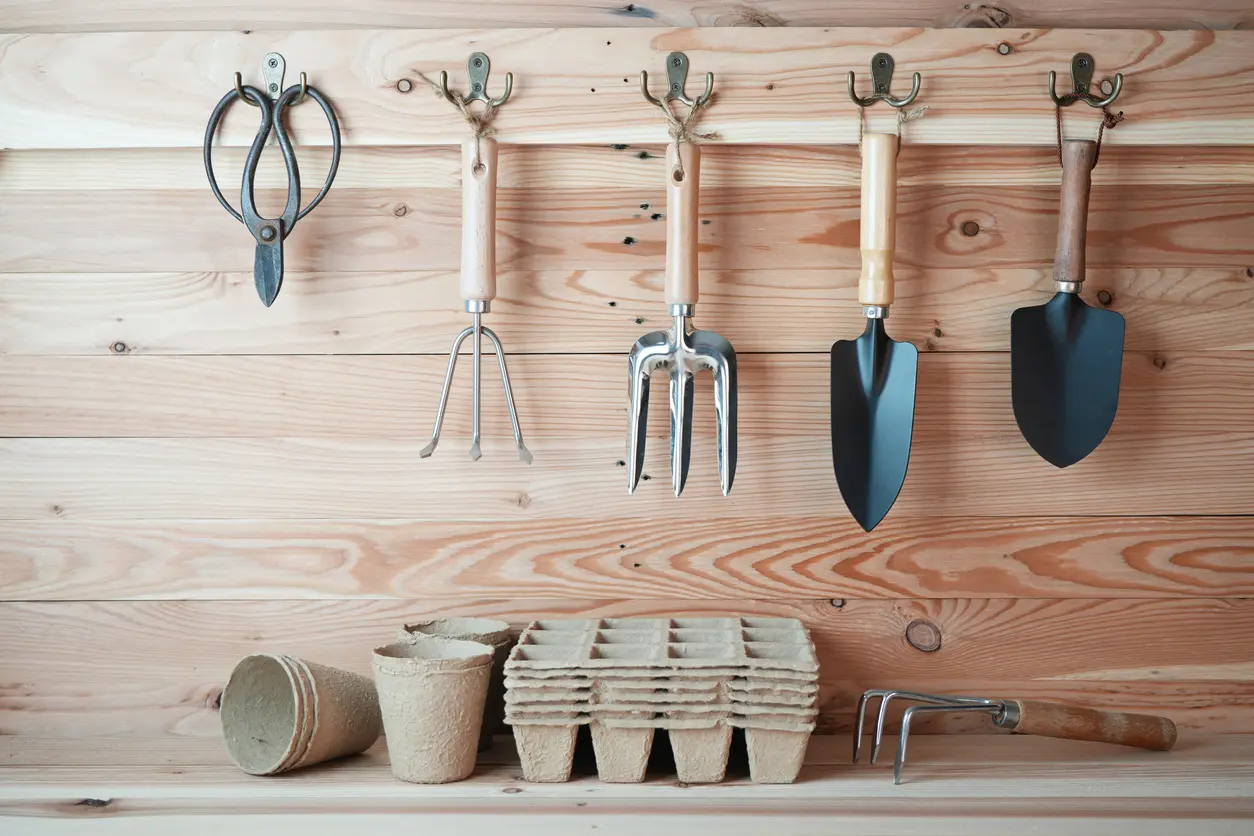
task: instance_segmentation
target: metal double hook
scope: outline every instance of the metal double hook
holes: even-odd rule
[[[1052,100],[1059,107],[1068,106],[1076,101],[1083,101],[1095,108],[1105,108],[1112,104],[1121,92],[1123,80],[1122,73],[1116,73],[1112,86],[1108,80],[1102,82],[1099,88],[1106,98],[1100,98],[1092,92],[1092,81],[1095,70],[1095,63],[1092,55],[1085,53],[1078,53],[1072,57],[1071,69],[1073,89],[1071,93],[1059,96],[1056,91],[1057,72],[1051,70],[1049,74],[1049,93]]]
[[[848,71],[847,81],[848,93],[853,102],[862,108],[869,107],[877,101],[883,101],[895,108],[904,108],[913,102],[920,91],[921,78],[919,72],[914,72],[912,78],[912,90],[903,100],[891,97],[891,83],[895,65],[893,57],[887,53],[878,53],[872,57],[870,68],[875,91],[868,97],[859,97],[855,91],[855,72]]]
[[[285,60],[280,53],[267,53],[263,61],[263,77],[265,84],[265,92],[272,101],[276,101],[283,90],[283,83],[285,71]],[[246,95],[242,83],[241,73],[237,71],[234,75],[234,88],[239,99],[253,106],[261,106]],[[300,89],[299,96],[290,104],[294,106],[304,102],[308,91],[307,80],[307,75],[303,70],[300,75]]]
[[[470,83],[470,92],[464,96],[450,91],[448,84],[448,75],[446,71],[440,71],[440,89],[443,96],[450,102],[464,106],[475,100],[481,101],[490,108],[498,108],[511,97],[513,80],[511,71],[506,73],[504,93],[500,96],[493,98],[488,96],[486,90],[490,69],[490,60],[485,53],[477,52],[470,55],[467,62],[467,71]]]
[[[666,103],[674,99],[693,109],[705,106],[712,96],[714,77],[713,72],[707,72],[705,91],[694,100],[687,95],[685,90],[689,67],[689,61],[685,53],[679,52],[671,52],[666,59],[667,74],[669,86],[667,92],[660,100],[651,94],[648,87],[648,70],[642,70],[640,77],[641,91],[645,99],[660,109],[667,110]]]

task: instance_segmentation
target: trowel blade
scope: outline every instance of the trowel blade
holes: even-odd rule
[[[1017,309],[1011,317],[1011,367],[1013,411],[1024,438],[1039,455],[1061,469],[1081,461],[1101,443],[1113,423],[1117,409],[1126,321],[1119,313],[1089,307],[1076,293],[1058,292],[1047,304]]]
[[[863,335],[854,341],[838,341],[831,348],[831,423],[833,462],[838,485],[849,510],[866,532],[871,530],[888,514],[904,483],[911,449],[918,361],[918,349],[909,342],[896,342],[886,335],[883,319],[871,318]]]

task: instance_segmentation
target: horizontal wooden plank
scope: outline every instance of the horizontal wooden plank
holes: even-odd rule
[[[0,29],[22,32],[51,32],[151,30],[395,27],[452,28],[546,27],[833,26],[955,26],[1126,27],[1172,29],[1226,29],[1254,23],[1254,16],[1245,0],[1195,0],[1184,6],[1161,1],[1094,0],[1078,6],[1066,0],[1040,0],[1029,7],[1015,8],[956,3],[951,0],[844,0],[840,4],[815,3],[810,0],[756,0],[751,4],[727,0],[653,0],[645,4],[608,5],[597,0],[549,0],[541,5],[529,0],[482,0],[470,6],[438,0],[412,0],[399,4],[382,0],[364,0],[349,10],[331,0],[266,0],[252,4],[245,15],[234,7],[198,0],[164,0],[160,4],[105,6],[85,0],[5,0],[0,3]]]
[[[1254,596],[1254,524],[1249,517],[1215,518],[893,519],[869,535],[835,515],[790,519],[783,525],[771,518],[692,520],[678,539],[669,529],[643,528],[622,519],[464,522],[448,521],[244,521],[0,522],[0,596],[9,600],[288,598],[593,598],[775,599],[808,596],[836,598],[1145,598],[1187,596]]]
[[[833,818],[854,833],[903,835],[959,832],[979,836],[1040,828],[1042,820],[1073,834],[1107,834],[1114,830],[1171,835],[1183,825],[1200,834],[1243,834],[1254,811],[1254,771],[1249,764],[1254,742],[1246,735],[1200,736],[1168,753],[1011,735],[912,737],[907,783],[894,787],[885,765],[849,764],[847,739],[812,736],[798,782],[785,785],[750,784],[743,746],[736,741],[727,778],[718,785],[689,785],[674,781],[673,768],[658,761],[642,785],[598,782],[590,762],[577,754],[574,781],[557,784],[523,783],[514,745],[504,736],[478,758],[474,775],[464,781],[418,788],[393,779],[383,741],[362,756],[268,780],[256,780],[232,766],[218,741],[183,739],[167,749],[161,740],[85,739],[55,752],[71,756],[52,765],[0,768],[6,779],[0,790],[0,811],[8,834],[121,833],[130,836],[229,827],[233,833],[264,834],[290,830],[320,836],[365,829],[378,834],[410,834],[417,820],[425,833],[446,836],[471,832],[511,832],[522,836],[593,830],[613,836],[633,836],[642,832],[679,836],[706,829],[737,836],[761,833],[764,826],[798,836],[830,835]],[[49,737],[0,738],[0,757],[37,752],[61,742]],[[666,741],[659,735],[653,751],[660,755]],[[169,754],[153,763],[153,749]]]
[[[444,356],[124,357],[9,357],[0,366],[0,437],[185,437],[414,439],[430,429],[447,365]],[[1124,355],[1118,416],[1110,437],[1120,439],[1171,435],[1241,433],[1249,430],[1254,408],[1254,352],[1171,355],[1130,353]],[[515,356],[510,373],[527,438],[607,438],[626,423],[625,366],[622,355],[590,355],[578,359],[548,354]],[[1010,354],[932,353],[920,361],[914,438],[920,446],[935,447],[955,438],[1015,440],[1019,435],[1010,403]],[[819,437],[830,429],[829,355],[823,354],[747,354],[738,357],[740,434],[747,437]],[[498,377],[492,377],[482,402],[484,435],[510,438],[511,428]],[[463,378],[443,424],[449,438],[468,438],[471,431],[470,381]],[[657,440],[669,433],[666,402],[659,397],[650,412]]]
[[[577,754],[574,781],[558,784],[523,783],[512,740],[499,737],[490,752],[480,753],[473,777],[447,785],[414,787],[393,779],[383,741],[363,755],[324,768],[297,771],[280,779],[256,780],[232,766],[218,741],[184,739],[155,750],[170,753],[156,763],[148,746],[167,741],[108,738],[77,740],[78,750],[54,749],[70,757],[51,765],[1,768],[6,780],[0,788],[0,811],[8,833],[56,833],[67,824],[106,833],[161,833],[186,816],[202,829],[221,824],[235,831],[241,819],[246,833],[293,829],[312,834],[340,833],[352,828],[395,834],[397,818],[420,819],[424,833],[448,834],[502,830],[522,834],[574,832],[577,827],[613,834],[687,834],[698,828],[717,827],[720,833],[757,834],[768,816],[772,828],[800,836],[829,833],[832,818],[861,834],[1004,833],[1009,820],[1037,816],[1072,833],[1106,834],[1116,827],[1144,833],[1172,833],[1155,827],[1161,821],[1207,834],[1238,833],[1254,813],[1254,769],[1248,763],[1254,744],[1246,735],[1200,736],[1168,753],[1011,735],[912,738],[907,783],[894,787],[885,765],[849,764],[847,739],[812,736],[798,782],[785,785],[750,784],[743,746],[736,742],[726,781],[713,785],[680,785],[660,757],[643,784],[608,784],[597,781],[591,764]],[[50,738],[12,737],[0,741],[0,757],[25,754],[61,742]],[[270,830],[254,830],[256,817],[269,815]],[[666,746],[659,735],[654,752]]]
[[[336,104],[350,145],[452,144],[467,132],[457,112],[421,86],[402,94],[396,81],[450,69],[454,85],[465,85],[464,61],[473,50],[488,52],[496,69],[515,73],[516,90],[494,124],[506,142],[553,145],[666,141],[666,123],[640,95],[637,77],[642,68],[661,74],[663,56],[674,49],[688,53],[694,73],[714,72],[718,99],[700,125],[730,143],[854,144],[858,123],[841,78],[847,70],[857,70],[865,86],[870,55],[891,48],[900,72],[919,71],[924,78],[920,102],[933,110],[908,128],[909,141],[933,144],[1053,145],[1055,111],[1043,84],[1050,69],[1066,71],[1073,54],[1083,50],[1099,56],[1101,76],[1122,71],[1128,80],[1119,103],[1129,117],[1108,141],[1135,145],[1250,144],[1248,121],[1254,112],[1254,33],[995,29],[805,29],[783,28],[615,29],[346,30],[334,31],[10,35],[0,41],[0,72],[9,82],[0,92],[0,106],[11,116],[0,127],[0,148],[198,147],[204,120],[238,69],[252,79],[265,52],[278,51]],[[330,144],[314,107],[292,113],[302,142]],[[221,137],[226,145],[247,145],[255,131],[252,112],[231,115]],[[892,128],[896,114],[871,110],[873,129]],[[1086,113],[1084,132],[1094,131],[1093,113]],[[568,59],[554,66],[554,54]]]
[[[155,148],[34,150],[7,152],[0,167],[0,190],[203,190],[207,184],[200,149]],[[545,146],[501,144],[498,187],[521,189],[654,189],[665,180],[664,145]],[[861,162],[856,148],[845,146],[704,145],[702,159],[703,188],[859,187]],[[899,187],[924,186],[1058,186],[1061,173],[1054,147],[930,146],[914,144],[899,158]],[[1096,185],[1254,185],[1254,157],[1247,148],[1195,146],[1190,148],[1115,146],[1105,148],[1092,176]],[[358,147],[343,155],[335,182],[335,189],[460,188],[460,149],[450,146]],[[329,164],[330,149],[318,147],[299,148],[301,170],[306,173],[306,199],[312,199]],[[243,168],[246,149],[230,147],[215,150],[215,166],[234,201],[239,190],[233,186]],[[256,185],[264,189],[286,188],[286,175],[277,153],[263,154]]]
[[[482,462],[468,460],[468,439],[446,436],[432,459],[419,459],[427,425],[417,425],[414,439],[0,439],[0,519],[308,519],[313,518],[505,520],[618,517],[629,508],[634,520],[672,517],[678,505],[671,493],[666,441],[656,436],[648,446],[642,485],[633,499],[626,495],[625,429],[615,415],[607,414],[605,438],[529,439],[535,466],[518,463],[512,441],[486,437]],[[1061,472],[1039,458],[1020,437],[922,439],[913,447],[909,476],[892,513],[877,531],[890,532],[893,520],[954,516],[1246,515],[1254,505],[1254,432],[1210,433],[1111,436],[1086,460]],[[828,436],[741,437],[736,482],[730,499],[720,495],[715,463],[713,409],[701,401],[696,418],[691,473],[683,500],[684,518],[793,517],[831,516],[852,528],[832,475]],[[946,414],[919,419],[945,422]],[[654,433],[666,432],[655,419]]]
[[[0,270],[7,272],[252,271],[255,247],[252,237],[203,191],[87,191],[68,201],[64,191],[13,191],[0,205]],[[1088,225],[1088,265],[1094,268],[1250,268],[1254,263],[1254,193],[1245,186],[1161,187],[1113,185],[1094,189]],[[498,266],[515,270],[661,270],[665,251],[664,194],[660,184],[654,189],[543,190],[505,189],[498,195]],[[286,239],[285,264],[290,271],[454,270],[460,263],[461,194],[455,189],[337,189]],[[1053,262],[1057,232],[1058,189],[1051,187],[920,187],[899,192],[896,262],[923,270],[1039,267]],[[703,269],[857,268],[860,196],[853,188],[705,189],[702,193],[699,243]],[[49,234],[49,217],[74,235]],[[179,217],[178,235],[171,235],[170,217]]]
[[[645,600],[467,601],[426,599],[421,601],[8,603],[0,605],[0,656],[8,660],[0,693],[0,727],[8,734],[63,736],[219,735],[216,706],[221,687],[234,662],[249,652],[282,651],[368,675],[371,648],[390,639],[401,622],[432,613],[490,614],[518,623],[546,613],[581,617],[742,612],[803,618],[813,632],[820,659],[820,723],[826,732],[849,729],[857,696],[868,686],[1039,698],[1165,713],[1186,729],[1236,733],[1254,729],[1254,687],[1246,637],[1254,626],[1254,600],[1078,601],[988,600],[976,601],[847,601],[839,609],[826,600],[782,602]],[[915,650],[903,637],[908,624],[918,618],[931,622],[941,632],[942,649],[931,653]],[[949,717],[932,728],[991,731],[986,718]]]
[[[289,273],[279,300],[269,310],[258,303],[251,273],[48,274],[0,273],[0,352],[11,355],[80,354],[321,354],[442,353],[466,322],[455,273],[418,273],[404,270],[386,273]],[[512,356],[537,349],[565,353],[621,353],[644,331],[664,324],[661,271],[575,270],[501,273],[498,299],[488,320]],[[1125,348],[1142,351],[1254,350],[1254,286],[1244,267],[1208,269],[1093,269],[1083,289],[1089,304],[1097,306],[1105,299],[1129,321]],[[697,322],[727,335],[739,352],[824,351],[837,339],[861,329],[856,295],[857,269],[705,271]],[[899,271],[890,331],[924,349],[1000,351],[1008,347],[1010,311],[1045,302],[1053,292],[1052,271],[1044,268],[983,270],[903,268]]]

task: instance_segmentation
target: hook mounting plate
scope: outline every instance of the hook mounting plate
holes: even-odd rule
[[[276,52],[271,52],[266,55],[262,63],[262,75],[265,86],[265,91],[271,100],[277,100],[283,89],[283,83],[285,72],[285,60],[282,55]]]

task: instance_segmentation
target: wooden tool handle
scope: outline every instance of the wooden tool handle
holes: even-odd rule
[[[496,296],[496,269],[495,232],[498,144],[494,139],[483,138],[478,141],[478,155],[474,138],[466,141],[462,147],[462,181],[463,187],[462,246],[460,284],[462,299],[491,301]]]
[[[1019,719],[1012,729],[1020,733],[1066,739],[1104,742],[1162,751],[1171,750],[1177,739],[1177,726],[1169,719],[1158,716],[1097,710],[1029,700],[1006,702],[1017,708]]]
[[[868,306],[890,306],[894,299],[893,268],[893,253],[895,246],[897,160],[897,136],[885,134],[866,134],[862,139],[861,216],[861,232],[860,243],[862,267],[858,290],[859,303]]]
[[[667,235],[665,297],[668,305],[686,304],[693,305],[698,301],[698,239],[699,215],[700,147],[692,142],[670,143],[667,149]],[[679,176],[679,162],[682,157],[683,176]]]
[[[1062,152],[1063,171],[1059,217],[1059,229],[1054,268],[1054,280],[1058,282],[1082,282],[1085,277],[1086,232],[1091,183],[1091,173],[1096,161],[1097,147],[1095,141],[1064,141]]]

